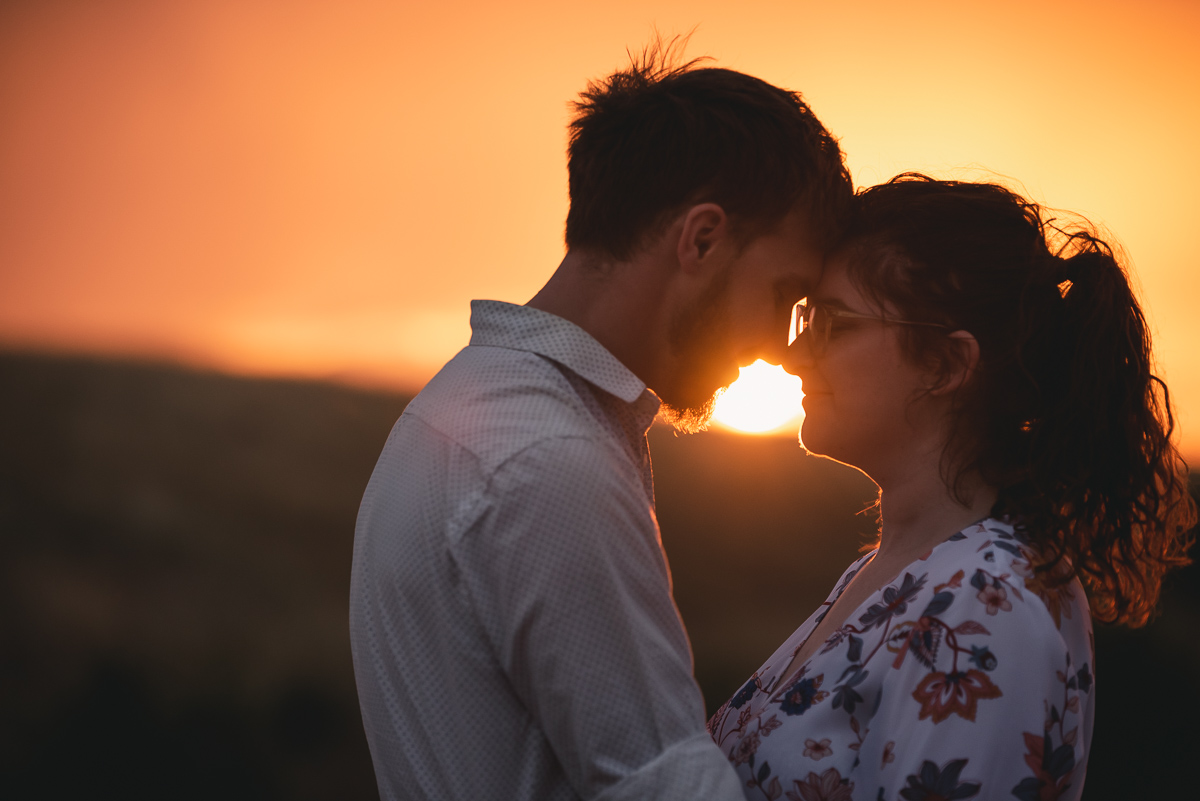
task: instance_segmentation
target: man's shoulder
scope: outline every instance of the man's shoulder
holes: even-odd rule
[[[513,455],[540,443],[568,438],[601,439],[602,430],[573,385],[555,363],[533,352],[496,347],[472,345],[459,352],[426,386],[405,410],[405,416],[415,418],[430,430],[474,454],[485,468],[499,465]]]

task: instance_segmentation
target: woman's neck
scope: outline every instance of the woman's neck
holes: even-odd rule
[[[944,481],[938,460],[928,460],[917,470],[911,462],[905,471],[879,482],[880,492],[881,534],[879,556],[910,561],[919,557],[956,532],[975,522],[988,517],[997,497],[997,490],[972,473],[967,474],[961,483],[961,502]]]

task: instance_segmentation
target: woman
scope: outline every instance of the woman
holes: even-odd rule
[[[742,776],[748,797],[802,801],[864,799],[1079,798],[1094,718],[1091,618],[1140,626],[1154,609],[1163,572],[1185,563],[1196,509],[1186,491],[1186,469],[1170,439],[1173,425],[1165,386],[1152,373],[1146,324],[1122,269],[1105,243],[1086,231],[1061,229],[1036,206],[998,186],[937,181],[911,173],[859,194],[857,217],[812,297],[797,305],[789,369],[805,380],[803,443],[809,451],[858,467],[880,486],[881,531],[878,547],[849,567],[828,599],[710,720],[710,732]]]

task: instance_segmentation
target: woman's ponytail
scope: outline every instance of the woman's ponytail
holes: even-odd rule
[[[1048,541],[1042,569],[1055,576],[1064,557],[1090,588],[1094,613],[1098,619],[1139,625],[1148,619],[1157,599],[1162,576],[1168,570],[1186,563],[1190,538],[1182,535],[1196,522],[1185,482],[1186,469],[1170,440],[1174,426],[1166,385],[1152,373],[1150,340],[1146,322],[1125,273],[1108,245],[1090,233],[1074,232],[1049,260],[1045,281],[1051,303],[1037,303],[1021,313],[1047,316],[1030,326],[1043,334],[1026,341],[1021,360],[1038,395],[1038,414],[1030,429],[1026,479],[1002,492],[999,507],[1022,518],[1031,531],[1054,529],[1059,534]]]

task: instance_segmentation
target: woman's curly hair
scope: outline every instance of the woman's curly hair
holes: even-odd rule
[[[1043,579],[1052,586],[1078,576],[1088,589],[1093,613],[1099,620],[1142,626],[1155,609],[1163,576],[1170,569],[1188,564],[1197,508],[1187,489],[1187,468],[1172,441],[1174,423],[1166,385],[1154,373],[1146,321],[1115,252],[1087,223],[1063,224],[1040,207],[998,185],[936,180],[911,172],[857,194],[855,218],[838,251],[847,256],[850,275],[866,296],[907,319],[935,322],[975,335],[981,355],[971,380],[955,396],[951,434],[942,457],[947,485],[961,498],[964,477],[974,472],[1000,491],[992,514],[1013,518],[1038,548]],[[951,368],[959,353],[939,329],[911,326],[902,331],[905,352],[914,362],[934,370]]]

